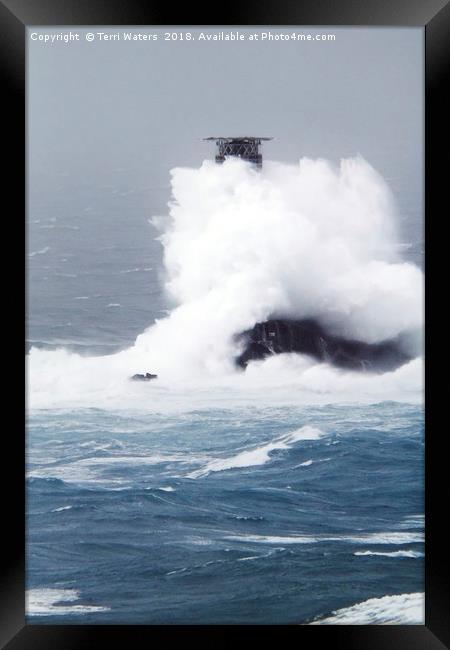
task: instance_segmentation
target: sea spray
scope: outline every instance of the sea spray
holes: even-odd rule
[[[269,317],[313,318],[333,334],[370,343],[376,343],[402,335],[411,337],[420,330],[422,318],[422,273],[418,268],[399,259],[392,197],[384,181],[367,162],[359,158],[342,161],[338,170],[325,161],[302,159],[298,165],[267,163],[261,173],[245,162],[230,158],[222,167],[206,161],[199,169],[175,169],[172,173],[173,198],[170,204],[170,217],[162,235],[167,292],[177,305],[168,317],[137,338],[136,347],[145,358],[153,358],[157,366],[169,371],[174,365],[193,373],[208,372],[214,375],[229,369],[238,350],[234,335]]]
[[[198,399],[231,397],[234,391],[253,400],[261,387],[270,388],[271,399],[304,400],[306,391],[344,399],[393,399],[421,391],[422,367],[418,359],[380,378],[339,371],[300,355],[281,355],[280,359],[251,363],[243,375],[233,364],[241,349],[235,335],[270,317],[315,319],[331,334],[372,343],[399,337],[414,355],[420,358],[423,309],[423,276],[419,268],[400,259],[396,227],[396,212],[392,195],[382,177],[360,156],[342,161],[337,169],[325,160],[302,159],[296,166],[268,161],[260,172],[247,162],[231,158],[220,166],[206,160],[199,169],[177,168],[172,171],[172,196],[167,217],[154,220],[161,230],[160,240],[164,250],[164,284],[174,308],[139,336],[133,346],[117,354],[103,357],[83,357],[63,351],[32,350],[30,356],[30,402],[32,406],[68,405],[148,405],[149,392],[154,408],[168,401],[169,392],[175,401],[192,389]],[[130,375],[143,370],[158,373],[158,386],[136,386],[127,381]]]

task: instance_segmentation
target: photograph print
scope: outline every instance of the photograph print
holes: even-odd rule
[[[27,360],[26,499],[26,622],[41,625],[424,625],[424,443],[423,410],[424,192],[424,28],[323,27],[73,26],[27,28]]]

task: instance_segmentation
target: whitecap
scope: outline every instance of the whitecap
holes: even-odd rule
[[[228,536],[224,538],[229,540],[260,543],[275,544],[308,544],[324,542],[334,542],[387,545],[393,545],[423,542],[424,538],[423,533],[383,532],[377,532],[358,535],[318,535],[298,534],[279,536],[245,534]]]
[[[377,532],[368,534],[351,536],[342,538],[352,542],[372,544],[401,545],[399,544],[418,543],[424,541],[424,534],[421,532]]]
[[[271,460],[271,451],[287,449],[292,445],[301,440],[317,440],[325,435],[321,430],[310,426],[305,426],[294,431],[278,437],[266,444],[255,448],[243,451],[236,455],[226,458],[215,459],[207,463],[204,467],[194,471],[187,475],[188,478],[197,478],[205,476],[212,472],[222,471],[232,469],[262,465]]]
[[[380,556],[396,558],[420,558],[425,557],[423,553],[417,551],[407,550],[398,550],[400,551],[387,552],[365,551],[359,551],[354,553],[355,556]]]
[[[384,625],[388,624],[397,625],[424,625],[424,593],[412,593],[410,594],[389,595],[379,598],[373,598],[346,608],[334,611],[331,616],[312,622],[311,625]]]
[[[79,615],[97,612],[102,612],[109,611],[111,608],[94,605],[79,605],[67,604],[79,601],[80,592],[76,590],[72,589],[40,588],[34,588],[26,591],[25,599],[26,601],[26,614],[30,616],[60,615],[75,614]]]

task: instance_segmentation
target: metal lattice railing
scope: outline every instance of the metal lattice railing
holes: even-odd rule
[[[261,137],[209,137],[204,140],[215,140],[218,150],[215,158],[217,163],[223,163],[227,157],[238,157],[253,163],[260,167],[262,166],[262,155],[259,150],[262,140],[270,140],[273,138]]]

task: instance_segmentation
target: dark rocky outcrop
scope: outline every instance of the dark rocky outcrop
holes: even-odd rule
[[[237,339],[245,342],[244,350],[236,360],[237,364],[244,369],[251,360],[263,359],[269,355],[290,352],[295,352],[309,355],[318,360],[328,362],[339,367],[356,370],[382,371],[391,370],[401,365],[410,359],[400,348],[398,342],[394,340],[373,344],[336,337],[329,334],[316,322],[312,320],[271,319],[265,322],[255,324],[253,328],[242,333]]]
[[[148,373],[142,374],[136,374],[131,377],[130,376],[130,380],[137,381],[149,381],[157,378],[157,374],[153,374],[146,372]]]

